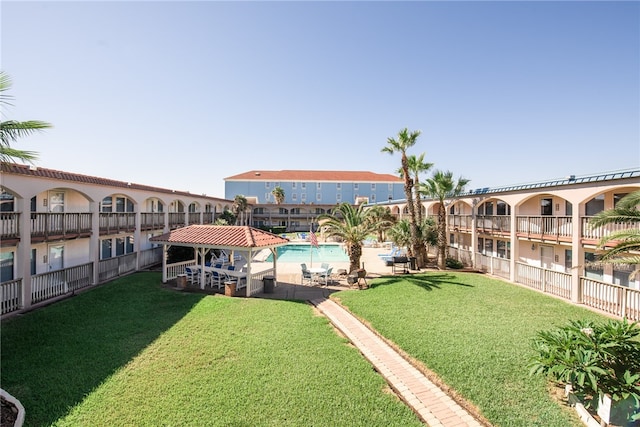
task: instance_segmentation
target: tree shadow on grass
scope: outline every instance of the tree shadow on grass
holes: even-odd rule
[[[435,289],[439,289],[443,286],[451,285],[467,287],[472,287],[474,286],[467,283],[460,282],[455,275],[444,272],[437,272],[435,273],[428,273],[408,274],[389,276],[383,276],[377,279],[371,286],[373,288],[380,286],[392,285],[396,283],[411,283],[427,291],[431,291]]]
[[[162,287],[160,273],[141,272],[121,278],[65,300],[3,322],[1,341],[2,348],[1,373],[2,387],[20,400],[26,411],[25,425],[52,425],[114,373],[128,363],[164,332],[181,320],[205,295],[176,292]]]

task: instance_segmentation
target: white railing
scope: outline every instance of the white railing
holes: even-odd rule
[[[581,277],[581,299],[583,304],[606,312],[621,317],[625,317],[632,321],[640,321],[640,290],[636,290],[630,288]]]
[[[570,301],[571,295],[571,275],[567,273],[541,268],[542,267],[531,266],[521,262],[516,262],[515,282],[540,291],[561,297]]]
[[[251,274],[250,278],[247,278],[248,282],[249,292],[249,296],[256,294],[263,291],[264,285],[263,280],[265,276],[270,276],[274,277],[274,281],[276,276],[274,268],[270,268],[255,274]]]
[[[491,260],[492,265],[492,269],[491,274],[508,279],[510,278],[510,260],[503,258],[496,257],[492,257]]]
[[[136,266],[137,252],[110,258],[99,261],[99,282],[101,283],[114,278],[136,270]]]
[[[167,274],[166,280],[172,280],[177,278],[181,274],[185,274],[185,267],[189,267],[197,265],[195,260],[188,260],[190,261],[185,261],[171,264],[167,264],[166,268]]]
[[[150,249],[140,251],[139,260],[139,268],[145,268],[152,265],[158,264],[162,262],[163,251],[162,247],[158,247]]]
[[[8,313],[20,309],[22,306],[22,279],[16,279],[11,281],[3,282],[0,287],[1,293],[0,303],[1,301],[1,314]]]
[[[93,283],[93,263],[86,263],[80,265],[50,272],[40,274],[32,276],[31,281],[31,302],[35,303],[76,291],[77,290],[91,286]]]

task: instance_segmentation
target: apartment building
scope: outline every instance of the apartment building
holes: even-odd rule
[[[255,227],[280,226],[291,232],[298,231],[308,231],[317,216],[328,212],[338,204],[344,202],[355,204],[379,202],[404,198],[404,182],[395,175],[361,171],[324,171],[302,170],[259,171],[253,170],[225,178],[225,198],[233,200],[237,194],[245,196],[251,205],[250,222]],[[283,203],[277,204],[272,190],[278,187],[282,189],[285,197]]]
[[[211,224],[226,210],[231,209],[233,201],[185,192],[30,166],[13,164],[5,166],[1,173],[0,212],[0,269],[2,293],[2,314],[33,305],[162,262],[162,248],[150,242],[150,238],[189,224]]]
[[[632,227],[638,229],[640,225],[619,223],[597,228],[590,227],[590,220],[599,212],[613,208],[619,200],[629,193],[640,190],[640,169],[634,169],[576,177],[575,176],[520,185],[472,189],[457,197],[446,200],[448,240],[450,256],[469,266],[562,298],[592,306],[618,316],[625,315],[631,319],[640,320],[640,278],[630,279],[631,267],[627,265],[593,265],[600,239],[612,232]],[[405,199],[376,203],[389,208],[397,218],[407,218],[409,214]],[[422,212],[437,221],[439,200],[422,199]],[[431,248],[431,253],[435,255],[436,248]]]

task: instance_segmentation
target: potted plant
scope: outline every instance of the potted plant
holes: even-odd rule
[[[543,375],[570,386],[576,396],[584,402],[585,407],[593,412],[597,410],[604,422],[627,425],[640,419],[640,342],[636,338],[640,333],[637,323],[630,323],[625,320],[621,321],[612,320],[599,324],[588,321],[571,321],[568,325],[555,330],[539,332],[532,343],[537,355],[530,360],[530,373]]]

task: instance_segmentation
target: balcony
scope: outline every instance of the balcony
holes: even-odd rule
[[[83,237],[90,237],[92,230],[92,213],[66,213],[30,213],[30,222],[31,238],[32,242],[42,242],[52,240],[73,239]]]
[[[132,212],[110,212],[106,213],[99,213],[99,231],[100,235],[109,235],[123,233],[131,233],[135,231],[136,227],[136,214]]]
[[[562,242],[569,243],[572,241],[573,228],[572,217],[568,216],[516,216],[516,234],[518,238],[522,238],[533,239],[558,243]]]
[[[161,230],[164,228],[165,220],[165,213],[161,212],[155,212],[153,213],[141,213],[141,220],[140,229],[144,231],[149,230]]]

